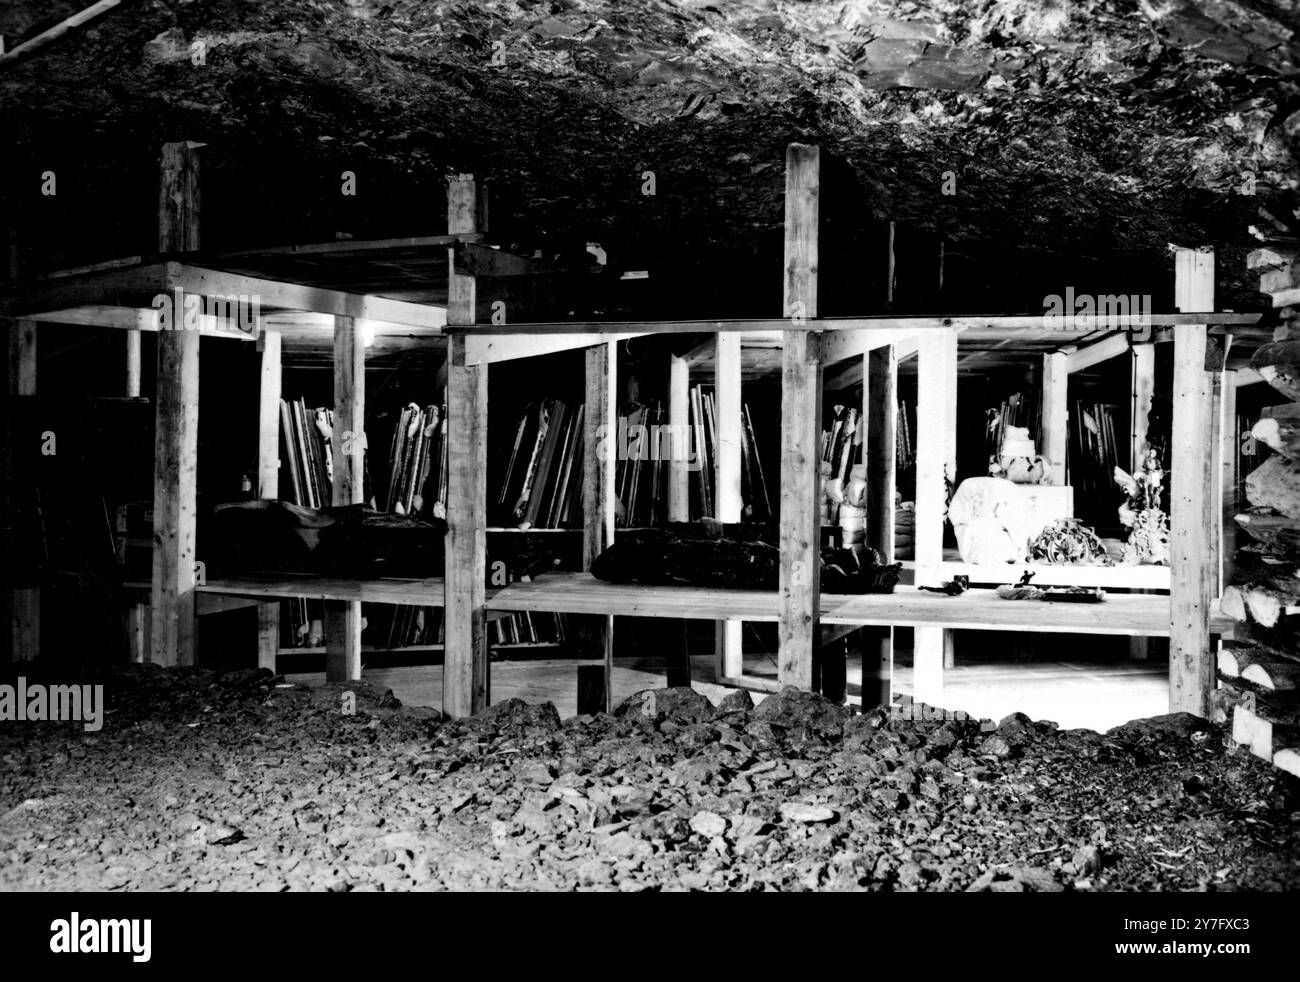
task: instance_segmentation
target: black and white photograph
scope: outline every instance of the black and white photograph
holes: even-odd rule
[[[67,970],[201,967],[212,932],[266,939],[261,968],[288,967],[299,943],[330,967],[329,934],[387,947],[433,946],[439,968],[524,947],[594,970],[596,948],[714,960],[772,943],[792,952],[851,931],[853,971],[928,964],[932,949],[1043,945],[1058,965],[1159,971],[1198,960],[1225,977],[1281,955],[1300,874],[1300,0],[9,0],[0,4],[0,317],[5,335],[0,690],[0,891],[10,894],[4,950]],[[858,894],[857,900],[730,900],[727,928],[707,895]],[[385,902],[313,899],[323,893],[404,893]],[[1059,894],[1002,902],[978,893]]]

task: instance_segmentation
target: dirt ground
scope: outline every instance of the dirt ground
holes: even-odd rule
[[[1280,890],[1300,888],[1300,790],[1294,780],[1232,745],[1224,731],[1187,715],[1137,721],[1103,735],[1010,716],[1001,722],[892,720],[879,710],[859,715],[790,689],[752,710],[739,692],[717,708],[691,689],[658,690],[634,696],[614,715],[560,720],[553,707],[510,700],[469,721],[448,722],[364,684],[354,685],[356,714],[345,716],[342,689],[288,687],[269,673],[140,668],[103,677],[108,711],[98,734],[73,723],[0,722],[0,889],[187,890],[1024,890]]]

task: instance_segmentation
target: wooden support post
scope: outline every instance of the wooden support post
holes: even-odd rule
[[[944,706],[944,667],[952,662],[953,634],[951,630],[934,627],[916,627],[914,631],[913,674],[913,697],[916,702],[922,702],[932,706]]]
[[[1041,430],[1039,452],[1048,461],[1050,478],[1046,483],[1059,487],[1066,485],[1066,465],[1068,453],[1068,355],[1061,352],[1053,352],[1042,355]]]
[[[817,332],[785,330],[782,336],[782,427],[779,583],[778,668],[780,684],[812,689],[819,636],[820,544],[820,488],[819,458],[822,386],[821,340]],[[790,144],[786,153],[784,313],[796,321],[817,316],[817,290],[820,177],[820,151],[816,146]]]
[[[1216,596],[1218,570],[1211,560],[1218,547],[1207,532],[1213,529],[1220,504],[1214,494],[1219,479],[1213,469],[1217,419],[1213,416],[1214,384],[1222,375],[1205,371],[1207,328],[1203,323],[1174,326],[1174,374],[1171,452],[1171,608],[1169,712],[1184,711],[1207,717],[1209,713],[1209,697],[1216,684],[1216,658],[1210,642],[1209,615]],[[1210,250],[1178,249],[1175,253],[1176,304],[1183,313],[1214,310],[1214,253]]]
[[[18,586],[8,592],[10,658],[14,661],[31,661],[37,658],[40,648],[40,634],[41,592],[39,586]],[[37,326],[35,321],[17,320],[8,323],[7,396],[12,397],[35,395],[37,382]],[[27,487],[31,476],[20,474],[22,456],[14,445],[16,433],[10,430],[5,441],[5,473],[8,497],[14,497],[19,488]],[[12,408],[5,411],[7,429],[12,426],[15,417]]]
[[[448,386],[449,475],[448,480],[445,591],[445,660],[442,707],[453,719],[468,716],[485,709],[488,703],[489,668],[485,618],[486,576],[487,366],[464,366],[464,336],[449,337]]]
[[[668,468],[668,497],[667,514],[669,522],[686,522],[690,520],[689,505],[689,473],[688,466],[692,441],[689,422],[689,366],[684,358],[671,355],[668,398],[670,431],[673,443]]]
[[[613,434],[617,426],[617,342],[607,342],[585,349],[586,399],[584,413],[584,445],[594,450],[583,454],[583,503],[584,507],[583,570],[589,570],[600,553],[614,542],[616,507],[615,478],[616,456],[611,451],[599,456],[594,449],[602,445],[601,436]],[[608,615],[598,619],[603,622],[598,633],[600,652],[604,665],[605,711],[611,710],[614,618]],[[607,450],[615,444],[608,437],[603,444]]]
[[[956,481],[955,455],[957,356],[957,334],[950,328],[922,332],[918,345],[918,402],[916,482],[915,584],[936,586],[943,580],[941,569],[947,500],[947,483]],[[914,667],[913,698],[935,705],[943,705],[943,668],[951,661],[952,631],[943,628],[917,627],[914,631],[913,663]]]
[[[1155,383],[1155,347],[1153,343],[1134,345],[1131,350],[1131,390],[1129,471],[1134,475],[1140,468],[1147,449],[1147,437]],[[1149,657],[1150,639],[1145,637],[1130,637],[1129,642],[1130,657],[1135,660],[1145,660]]]
[[[888,564],[894,561],[895,527],[897,392],[897,352],[895,346],[891,344],[869,351],[864,357],[864,374],[863,413],[866,443],[863,458],[867,466],[867,542],[879,551]],[[862,676],[862,703],[864,708],[890,704],[893,668],[894,636],[893,627],[861,630]]]
[[[259,397],[257,494],[260,499],[278,500],[280,402],[282,389],[281,336],[278,331],[267,331],[261,337],[261,363]],[[280,601],[258,604],[258,665],[274,671],[280,640]]]
[[[9,593],[9,658],[17,662],[34,661],[40,652],[40,587],[14,587]],[[17,320],[9,322],[8,343],[8,383],[5,390],[9,397],[36,394],[36,320]],[[7,496],[12,496],[29,483],[30,475],[21,475],[21,456],[14,445],[18,433],[10,429],[5,439],[5,483]],[[5,410],[6,429],[13,426],[13,410]]]
[[[280,600],[257,604],[258,626],[258,667],[275,671],[280,642]]]
[[[128,329],[125,333],[125,396],[132,398],[139,398],[141,394],[141,331],[137,329]]]
[[[1218,390],[1218,413],[1220,438],[1218,447],[1220,512],[1218,518],[1220,544],[1219,557],[1219,577],[1215,596],[1222,596],[1224,587],[1233,582],[1236,550],[1236,523],[1234,517],[1238,510],[1236,501],[1238,449],[1236,428],[1237,396],[1235,381],[1228,378],[1221,378]]]
[[[365,352],[362,324],[353,317],[336,316],[334,328],[334,396],[332,502],[335,506],[358,504],[364,501],[363,470],[365,441],[364,430],[365,386],[364,370]],[[361,659],[362,607],[360,601],[325,601],[326,680],[331,683],[344,683],[361,679]]]
[[[262,335],[258,427],[258,457],[257,492],[260,499],[277,500],[279,496],[280,405],[282,390],[281,334],[277,331],[267,331]]]
[[[149,661],[151,651],[150,636],[151,628],[150,605],[146,603],[131,601],[127,611],[127,634],[129,659],[134,665]]]
[[[1147,447],[1147,437],[1155,383],[1155,344],[1135,345],[1131,351],[1132,378],[1131,399],[1131,430],[1129,467],[1131,474],[1141,467]]]
[[[779,583],[780,587],[779,676],[781,684],[812,689],[814,680],[814,661],[819,635],[820,543],[820,492],[819,453],[822,368],[820,361],[820,347],[808,332],[788,331],[784,336],[782,387],[782,439]]]
[[[155,412],[155,489],[153,519],[153,558],[151,616],[151,660],[164,666],[193,665],[196,658],[195,618],[197,455],[199,388],[199,332],[182,329],[158,331]],[[198,146],[187,143],[168,143],[162,147],[159,198],[159,251],[166,253],[193,251],[200,249],[199,217],[200,209]]]
[[[866,451],[863,458],[867,464],[868,496],[868,542],[882,553],[887,563],[894,562],[897,399],[897,360],[894,345],[889,345],[867,353],[864,368],[864,418],[866,422]]]
[[[717,432],[716,495],[715,517],[718,521],[732,523],[741,521],[743,505],[741,479],[743,435],[741,382],[741,336],[737,333],[716,333],[715,385],[714,389]],[[743,673],[743,622],[734,619],[715,622],[715,667],[718,677],[739,678]]]
[[[918,345],[918,415],[916,445],[916,506],[915,560],[917,585],[936,585],[940,583],[947,498],[946,485],[956,477],[952,460],[956,423],[956,373],[957,339],[955,330],[944,328],[921,332]]]
[[[488,706],[490,685],[486,622],[487,367],[466,365],[466,346],[463,334],[449,337],[447,366],[449,456],[445,588],[445,652],[443,690],[443,711],[454,718],[469,716]],[[478,230],[478,188],[471,174],[452,177],[448,189],[448,233],[474,232]],[[448,325],[473,325],[476,318],[476,287],[474,277],[454,272],[454,250],[449,247],[449,286]]]

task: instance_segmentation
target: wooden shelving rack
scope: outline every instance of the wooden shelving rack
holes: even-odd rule
[[[1044,359],[1044,451],[1065,447],[1066,382],[1071,368],[1126,354],[1149,373],[1150,345],[1133,345],[1124,330],[1139,323],[1127,314],[1109,323],[1112,330],[1044,328],[1042,315],[818,317],[817,281],[821,159],[817,147],[790,145],[786,161],[784,311],[781,317],[739,320],[482,324],[479,287],[498,275],[527,274],[530,262],[483,245],[479,187],[470,174],[450,179],[446,235],[368,243],[328,243],[213,257],[199,251],[197,148],[180,142],[163,147],[159,253],[27,282],[3,304],[10,330],[10,384],[33,392],[37,321],[121,327],[128,336],[126,375],[139,392],[139,331],[159,329],[150,297],[177,289],[205,296],[257,295],[262,303],[259,492],[276,494],[281,357],[285,343],[327,345],[334,357],[336,427],[361,431],[367,333],[391,349],[445,345],[450,451],[445,576],[422,581],[196,580],[194,555],[199,343],[202,336],[249,344],[210,322],[159,333],[155,479],[155,543],[147,659],[167,666],[193,662],[197,612],[238,603],[259,603],[262,663],[273,662],[278,597],[307,595],[327,602],[327,676],[343,682],[360,674],[360,602],[369,600],[445,607],[444,710],[453,716],[471,715],[488,704],[487,618],[515,610],[603,615],[607,702],[614,616],[653,616],[718,621],[719,678],[766,689],[771,682],[743,678],[738,629],[743,619],[777,623],[779,684],[812,688],[824,641],[861,627],[909,626],[915,630],[915,698],[942,705],[944,660],[954,630],[1012,630],[1170,637],[1170,709],[1204,713],[1215,681],[1214,638],[1231,630],[1219,611],[1223,467],[1219,419],[1236,383],[1225,357],[1225,333],[1248,336],[1259,315],[1213,313],[1213,254],[1183,249],[1176,257],[1178,313],[1144,320],[1175,352],[1172,488],[1173,564],[1168,571],[1042,567],[1040,582],[1076,582],[1168,592],[1116,595],[1101,609],[999,601],[988,585],[1017,578],[1022,567],[972,569],[943,558],[944,479],[955,477],[956,391],[960,344],[995,337]],[[585,446],[616,421],[616,343],[625,338],[666,333],[712,334],[719,439],[717,519],[740,518],[740,390],[746,347],[781,373],[780,586],[776,592],[645,588],[599,582],[587,573],[549,575],[491,593],[486,584],[487,378],[494,363],[566,350],[585,349]],[[888,595],[844,597],[820,594],[819,448],[823,366],[846,359],[861,360],[870,480],[868,541],[893,558],[894,416],[899,361],[913,356],[918,363],[916,546],[911,583]],[[615,538],[614,457],[584,453],[583,569]],[[436,286],[414,301],[379,296],[393,281],[385,256],[424,264]],[[361,450],[336,457],[335,504],[360,501]],[[688,365],[679,357],[670,366],[670,423],[685,423]],[[669,466],[669,517],[687,518],[686,461]],[[955,599],[920,591],[961,571],[982,585]],[[32,617],[14,618],[15,651],[36,651]]]

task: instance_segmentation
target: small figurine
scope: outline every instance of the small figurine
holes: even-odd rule
[[[1123,562],[1127,565],[1169,565],[1169,517],[1161,508],[1163,478],[1164,474],[1157,450],[1147,448],[1139,469],[1132,476],[1117,466],[1114,471],[1115,481],[1128,497],[1117,511],[1123,525],[1131,530],[1125,544]]]

